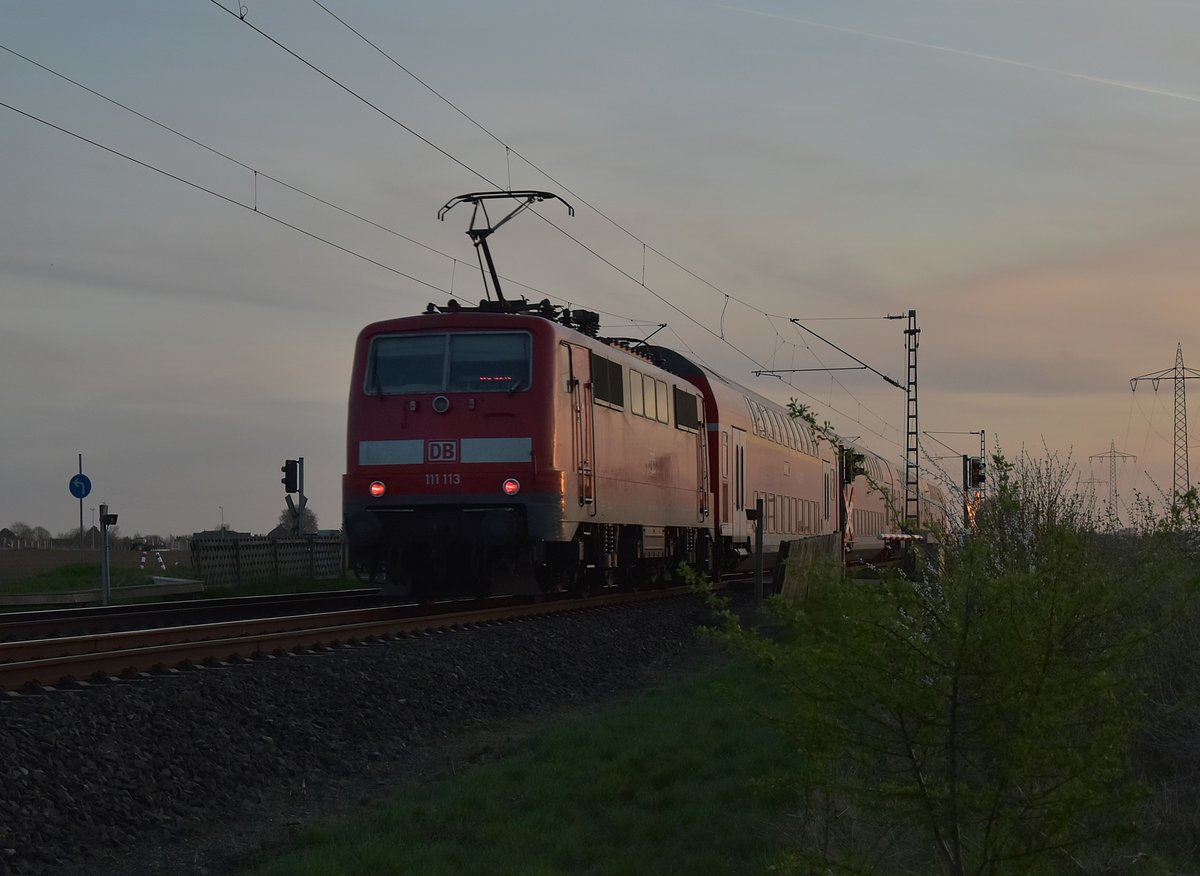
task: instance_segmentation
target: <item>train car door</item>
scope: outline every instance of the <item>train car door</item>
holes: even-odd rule
[[[567,391],[571,394],[572,442],[572,465],[576,475],[577,491],[580,505],[588,508],[589,517],[597,515],[595,460],[595,437],[593,391],[590,366],[590,351],[586,347],[563,343],[567,356]]]
[[[729,523],[732,537],[735,542],[739,542],[749,537],[749,526],[746,516],[745,431],[734,426],[731,430],[732,506]]]

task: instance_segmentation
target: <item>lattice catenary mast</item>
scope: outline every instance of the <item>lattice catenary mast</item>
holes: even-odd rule
[[[920,477],[918,403],[917,356],[920,330],[917,326],[917,310],[909,310],[907,314],[907,326],[905,330],[907,358],[906,409],[905,503],[904,519],[906,526],[914,530],[919,530],[921,522],[920,505]],[[902,319],[903,315],[893,316],[889,314],[889,319]]]

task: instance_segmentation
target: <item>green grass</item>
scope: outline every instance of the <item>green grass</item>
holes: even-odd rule
[[[100,587],[101,572],[99,563],[75,563],[5,584],[0,591],[7,594],[56,593],[95,589]],[[145,584],[149,583],[152,572],[128,568],[110,567],[110,578],[113,588]],[[188,577],[191,571],[189,567],[183,571],[171,570],[167,573],[174,577]]]
[[[517,874],[539,876],[558,874],[686,874],[692,876],[767,872],[781,844],[782,830],[795,799],[786,784],[775,781],[776,770],[794,756],[782,731],[755,714],[776,696],[745,663],[738,661],[590,717],[566,720],[518,744],[498,758],[458,774],[400,788],[393,797],[337,821],[310,826],[298,833],[295,849],[250,871],[253,876],[373,876],[377,874]]]
[[[56,594],[99,589],[101,580],[100,564],[86,562],[61,566],[56,569],[6,583],[0,587],[0,594]],[[240,586],[229,585],[207,586],[203,594],[204,598],[300,593],[356,589],[368,587],[352,574],[348,573],[339,578],[288,578],[247,583]],[[147,602],[197,598],[197,593],[157,598],[143,594],[122,599],[121,588],[150,584],[153,576],[189,579],[194,577],[194,571],[189,565],[179,564],[171,565],[164,571],[152,562],[144,569],[110,566],[110,578],[115,602],[140,601]],[[23,610],[27,606],[13,606],[12,610]]]

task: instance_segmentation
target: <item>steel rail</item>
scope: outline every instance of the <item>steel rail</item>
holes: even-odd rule
[[[323,591],[315,593],[233,597],[179,601],[167,603],[140,603],[117,606],[38,610],[0,613],[0,639],[9,640],[50,633],[65,634],[70,631],[95,632],[155,624],[177,623],[173,618],[199,617],[224,618],[259,616],[282,609],[294,614],[300,606],[309,605],[318,607],[333,603],[346,604],[374,599],[383,602],[388,600],[376,588],[339,591]]]

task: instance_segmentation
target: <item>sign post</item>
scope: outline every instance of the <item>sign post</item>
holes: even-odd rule
[[[83,474],[82,465],[82,454],[79,454],[79,473],[70,479],[69,488],[70,494],[79,500],[79,540],[81,553],[84,549],[83,506],[83,500],[91,491],[91,483],[89,478]]]
[[[102,606],[108,606],[111,598],[110,553],[109,549],[108,528],[116,524],[119,516],[115,513],[109,513],[109,506],[101,503],[100,510],[102,545],[101,590]]]

